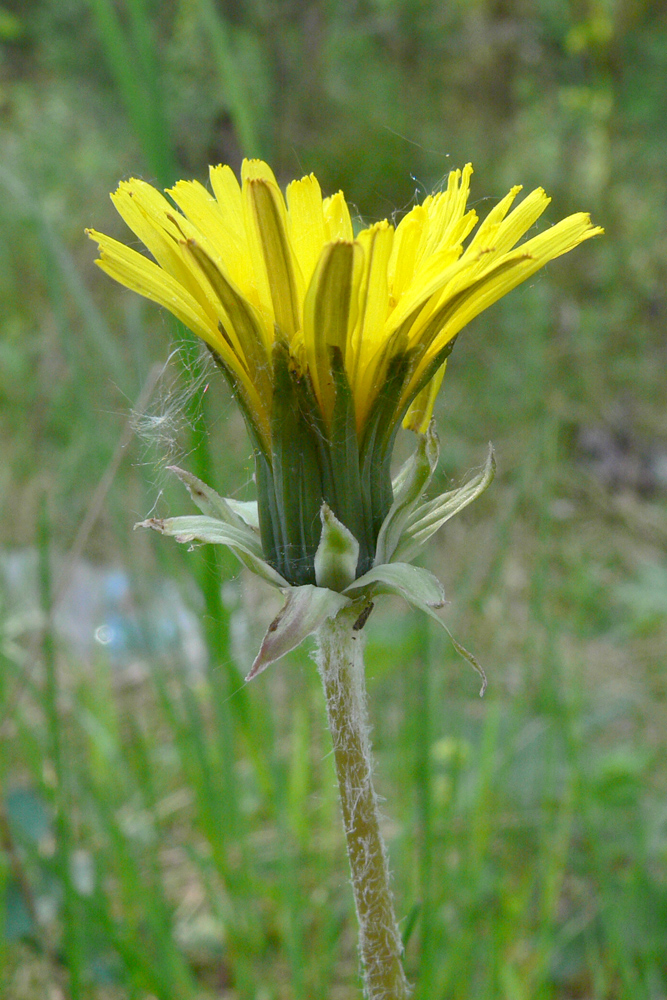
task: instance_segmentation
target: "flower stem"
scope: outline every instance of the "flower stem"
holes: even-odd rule
[[[331,733],[359,928],[360,952],[367,1000],[407,1000],[411,993],[402,968],[402,943],[393,908],[387,853],[380,831],[377,798],[373,785],[363,657],[364,636],[360,629],[355,627],[360,609],[345,608],[334,618],[327,621],[317,632],[318,648],[317,661],[325,692],[329,725]]]

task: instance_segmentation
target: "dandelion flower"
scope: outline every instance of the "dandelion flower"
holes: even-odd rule
[[[358,577],[373,565],[379,532],[393,501],[389,462],[399,424],[425,434],[449,353],[458,334],[473,318],[550,261],[602,231],[583,213],[575,214],[521,243],[551,200],[539,187],[513,207],[521,187],[513,187],[479,225],[476,211],[467,208],[472,166],[450,172],[446,189],[427,197],[394,225],[384,219],[355,234],[343,192],[325,198],[313,174],[288,184],[284,197],[269,165],[256,159],[243,162],[241,185],[228,165],[210,168],[211,192],[196,181],[180,181],[167,192],[171,202],[149,184],[136,178],[121,183],[112,197],[115,207],[155,260],[101,233],[88,232],[100,247],[99,267],[120,283],[167,308],[205,342],[234,389],[255,447],[261,540],[265,558],[292,586],[315,582],[314,560],[321,533],[320,510],[324,501],[359,543]]]

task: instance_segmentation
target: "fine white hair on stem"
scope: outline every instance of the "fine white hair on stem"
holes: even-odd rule
[[[355,629],[359,608],[346,608],[319,628],[316,660],[324,687],[329,725],[332,739],[355,903],[359,926],[359,945],[367,1000],[407,1000],[411,993],[402,968],[402,943],[394,912],[387,852],[380,830],[378,801],[374,786],[363,655],[364,635]]]

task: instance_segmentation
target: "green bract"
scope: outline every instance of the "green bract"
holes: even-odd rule
[[[201,542],[227,545],[246,567],[283,592],[287,603],[270,625],[247,679],[251,679],[293,648],[346,606],[357,606],[361,629],[375,597],[384,594],[399,595],[446,627],[434,611],[445,604],[444,588],[432,573],[409,563],[438,528],[482,493],[492,481],[496,467],[491,447],[483,470],[459,488],[426,502],[422,498],[437,466],[439,447],[433,421],[425,434],[418,434],[417,449],[386,488],[385,513],[373,531],[364,517],[363,492],[333,494],[364,539],[366,550],[362,561],[360,540],[315,489],[319,504],[313,511],[312,496],[306,506],[303,465],[278,479],[281,488],[267,495],[269,487],[265,481],[259,505],[226,499],[191,474],[174,466],[170,468],[184,483],[202,514],[162,519],[150,518],[135,527],[150,527],[183,543]],[[272,541],[266,550],[266,532],[261,531],[263,506],[272,506],[275,522],[296,541],[297,557],[286,558]],[[475,659],[451,637],[456,649],[484,676]],[[298,462],[299,449],[290,447],[291,462]],[[312,523],[303,524],[306,509],[308,518],[316,519],[317,531]],[[381,474],[389,477],[388,458]]]

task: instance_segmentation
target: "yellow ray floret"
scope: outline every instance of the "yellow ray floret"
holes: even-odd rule
[[[111,197],[119,213],[155,261],[104,235],[88,231],[100,248],[99,266],[118,282],[167,308],[206,343],[233,378],[261,442],[270,450],[273,389],[272,346],[281,341],[314,393],[327,427],[334,404],[333,354],[337,354],[349,381],[359,436],[393,365],[401,356],[410,359],[395,420],[410,406],[405,425],[423,431],[429,422],[442,375],[447,345],[468,322],[550,261],[603,231],[580,212],[520,244],[550,203],[540,187],[513,207],[521,187],[513,187],[479,225],[476,213],[467,209],[472,166],[450,172],[446,189],[415,206],[396,227],[384,220],[354,235],[350,213],[341,192],[325,199],[313,174],[289,184],[284,197],[270,166],[259,160],[245,160],[239,182],[228,166],[210,168],[211,193],[198,182],[179,181],[168,193],[171,202],[150,185],[136,178],[122,183]]]

